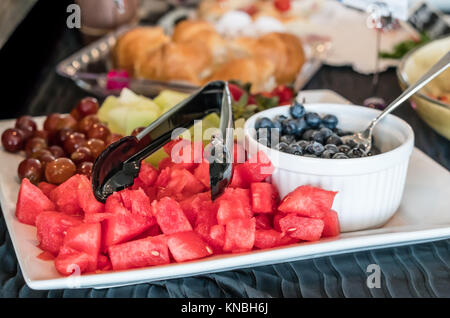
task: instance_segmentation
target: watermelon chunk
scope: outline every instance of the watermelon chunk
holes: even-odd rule
[[[266,230],[256,230],[255,235],[255,239],[254,246],[260,249],[273,248],[271,247],[279,246],[281,239],[283,235],[282,233],[272,229],[268,229]]]
[[[56,204],[58,211],[71,215],[82,215],[83,211],[79,203],[78,198],[78,186],[80,178],[80,175],[74,175],[66,181],[53,190],[49,195],[51,200]]]
[[[280,232],[282,231],[279,222],[280,220],[288,214],[284,213],[280,213],[282,212],[275,214],[273,218],[273,228],[278,231]]]
[[[82,272],[89,272],[97,270],[97,264],[101,241],[101,228],[100,223],[83,223],[69,228],[64,238],[63,244],[58,255],[55,260],[55,264],[61,262],[66,266],[62,268],[62,274],[66,274],[71,270],[66,267],[70,267],[71,264],[78,265]],[[71,260],[75,263],[68,263],[67,260]],[[86,256],[87,254],[87,265],[85,264],[86,260]]]
[[[140,189],[134,190],[125,189],[119,192],[120,196],[121,196],[124,207],[131,211],[131,213],[139,215],[146,217],[152,217],[152,211],[150,203],[150,200],[142,188],[138,188]]]
[[[324,223],[324,228],[322,233],[322,237],[331,237],[338,236],[340,233],[340,227],[337,213],[333,210],[331,210],[326,212],[322,218],[322,219]]]
[[[118,245],[110,246],[108,250],[109,256],[114,270],[120,270],[165,264],[171,263],[170,262],[168,247],[166,241],[162,236],[157,236],[155,237],[149,237],[124,243]]]
[[[294,213],[303,216],[318,218],[322,218],[326,212],[332,208],[334,198],[337,192],[329,191],[319,188],[306,185],[307,186],[300,186],[286,196],[282,201],[277,210],[287,213]]]
[[[225,240],[225,226],[216,224],[211,226],[211,225],[204,223],[199,223],[195,228],[195,232],[200,235],[203,240],[213,249],[214,253],[223,253],[223,247]]]
[[[167,186],[170,180],[171,169],[170,168],[166,168],[162,170],[161,170],[155,182],[155,186],[158,188],[165,187]]]
[[[138,179],[142,181],[143,184],[147,187],[153,186],[158,176],[158,172],[152,165],[145,162],[141,162],[141,166],[140,171],[138,177]]]
[[[191,224],[191,225],[195,225],[198,213],[202,208],[202,202],[205,201],[211,201],[210,198],[210,193],[208,192],[202,192],[204,193],[199,193],[192,196],[179,202],[182,209],[184,213],[188,219]]]
[[[209,166],[209,162],[206,160],[202,160],[204,161],[200,164],[198,166],[194,171],[194,176],[206,187],[204,188],[210,189],[210,181]]]
[[[268,183],[259,182],[257,183],[252,183],[250,187],[251,191],[252,207],[253,212],[258,213],[272,213],[277,203],[278,199],[278,193],[276,189],[272,184]]]
[[[232,188],[227,188],[222,196],[218,199],[218,203],[217,220],[219,224],[225,224],[229,221],[233,219],[244,218],[250,218],[254,215],[251,209],[250,198],[250,193],[248,189]]]
[[[272,221],[268,214],[264,213],[263,214],[259,214],[255,216],[256,224],[256,229],[259,230],[267,230],[272,229]]]
[[[107,199],[105,206],[105,212],[113,215],[102,222],[103,230],[103,244],[104,248],[130,240],[150,228],[156,222],[154,216],[144,216],[134,213],[134,214],[123,205],[120,194],[116,192]]]
[[[171,158],[169,157],[165,157],[167,158],[163,158],[160,162],[159,160],[158,167],[158,169],[161,171],[169,167],[169,168],[173,166],[173,163]]]
[[[202,258],[213,254],[213,249],[206,243],[202,239],[197,233],[193,231],[187,232],[180,232],[170,235],[167,240],[169,249],[172,255],[176,262],[182,262]]]
[[[287,233],[291,237],[306,241],[316,241],[320,239],[324,227],[324,223],[321,219],[307,218],[298,216],[294,214],[288,214],[279,221],[281,229],[283,233]]]
[[[184,197],[188,197],[194,194],[202,192],[205,188],[205,186],[190,172],[186,169],[172,169],[170,176],[170,180],[167,185],[167,189],[169,189],[172,193],[172,194],[176,196],[180,194]]]
[[[38,184],[38,188],[48,197],[49,197],[50,192],[56,188],[57,187],[56,185],[45,182],[41,182]]]
[[[216,253],[221,253],[223,249],[223,247],[225,243],[225,225],[221,225],[217,224],[219,225],[213,225],[210,229],[209,238],[208,242],[213,248]]]
[[[244,172],[245,167],[241,164],[236,164],[238,165],[235,165],[233,170],[233,174],[229,187],[234,188],[249,188],[249,183],[246,178],[245,171]]]
[[[78,275],[82,273],[87,271],[92,261],[91,257],[86,253],[82,252],[69,248],[63,246],[60,251],[58,255],[55,259],[54,262],[56,270],[61,274],[66,276],[73,274]]]
[[[90,214],[99,213],[104,212],[104,204],[96,200],[93,192],[91,183],[88,178],[84,175],[78,175],[78,185],[77,192],[78,204],[85,213]]]
[[[31,225],[35,225],[36,219],[39,214],[44,211],[54,211],[56,208],[54,203],[37,187],[30,182],[28,178],[24,178],[21,183],[16,206],[16,216],[20,222]]]
[[[241,252],[248,251],[252,249],[255,241],[256,224],[255,217],[250,219],[234,219],[230,221],[226,224],[225,233],[225,241],[223,249],[225,251],[236,253]]]
[[[256,155],[250,158],[243,164],[242,171],[244,177],[249,183],[254,182],[259,182],[263,181],[266,177],[271,176],[274,170],[274,168],[272,164],[267,156],[263,151],[259,151]]]
[[[200,202],[195,223],[195,225],[197,225],[201,223],[207,224],[208,226],[212,226],[218,224],[217,214],[218,214],[217,204],[213,203],[212,201],[208,200],[209,201],[204,201]]]
[[[178,202],[173,199],[168,197],[165,197],[160,200],[152,202],[153,212],[156,218],[156,220],[164,234],[170,234],[187,231],[193,231],[192,227],[180,206]]]
[[[110,260],[107,255],[99,254],[97,264],[97,270],[104,271],[108,271],[112,269],[112,265]]]
[[[36,218],[37,238],[39,242],[39,247],[43,250],[51,253],[56,256],[60,249],[63,244],[64,237],[67,230],[71,227],[81,224],[81,219],[77,217],[70,216],[59,212],[51,211],[46,211],[39,214]]]

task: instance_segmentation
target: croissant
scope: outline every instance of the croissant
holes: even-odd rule
[[[163,29],[159,27],[137,27],[127,32],[119,37],[113,50],[113,57],[115,66],[121,69],[127,70],[133,76],[135,61],[139,59],[141,56],[158,48],[165,43],[169,42],[170,38],[165,35]]]
[[[179,23],[178,23],[174,30],[172,37],[173,41],[178,43],[193,42],[204,45],[213,59],[213,64],[218,64],[224,62],[227,58],[227,45],[225,41],[216,31],[212,25],[205,21],[193,20],[185,20]]]
[[[283,33],[273,32],[264,35],[258,38],[241,37],[234,40],[230,46],[231,54],[235,57],[248,57],[252,56],[259,57],[263,57],[269,59],[275,66],[275,77],[278,84],[286,84],[293,81],[303,65],[305,58],[301,42],[299,38],[291,34]]]
[[[244,83],[248,82],[252,83],[251,92],[254,93],[265,91],[271,91],[276,85],[274,74],[275,74],[275,65],[269,59],[262,57],[247,57],[243,58],[239,58],[231,60],[219,66],[205,82],[217,80],[238,80]]]
[[[183,81],[197,85],[201,85],[201,79],[207,76],[210,71],[210,67],[212,58],[204,46],[197,43],[178,43],[170,42],[163,45],[159,48],[141,56],[136,62],[135,69],[136,77],[164,81]]]

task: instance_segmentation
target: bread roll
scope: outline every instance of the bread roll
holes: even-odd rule
[[[276,84],[274,76],[275,66],[270,60],[262,57],[248,57],[246,58],[240,58],[231,60],[219,66],[209,78],[205,82],[217,80],[238,80],[244,83],[251,82],[251,92],[254,93],[266,91],[270,91],[274,88]]]
[[[278,84],[286,84],[294,81],[304,62],[304,52],[300,40],[294,35],[283,33],[272,32],[264,35],[258,38],[241,37],[233,41],[230,47],[231,54],[236,58],[249,57],[253,56],[258,57],[262,57],[270,60],[275,66],[275,77]]]
[[[201,78],[205,77],[209,71],[210,73],[211,57],[205,47],[196,43],[175,43],[171,42],[165,44],[158,49],[146,54],[136,61],[135,73],[137,77],[141,78],[158,80],[163,81],[183,81],[197,85],[201,85]]]
[[[169,42],[170,38],[165,35],[163,29],[159,27],[137,27],[120,36],[113,51],[114,63],[117,68],[127,70],[131,76],[133,74],[135,61],[139,60],[140,56],[145,55],[152,51],[157,49],[165,43]]]
[[[185,20],[179,23],[178,23],[174,30],[172,37],[172,41],[179,43],[191,43],[195,42],[199,45],[204,45],[213,59],[213,64],[223,63],[227,58],[227,46],[225,41],[216,31],[212,25],[205,21],[191,20]]]

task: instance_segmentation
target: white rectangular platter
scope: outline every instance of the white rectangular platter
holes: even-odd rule
[[[401,206],[394,216],[381,228],[341,234],[338,238],[326,239],[312,243],[303,243],[261,251],[253,251],[248,253],[223,255],[190,262],[122,271],[106,272],[66,277],[59,275],[55,269],[52,261],[45,261],[36,257],[42,252],[38,247],[35,227],[22,224],[15,218],[15,208],[19,187],[17,172],[18,163],[24,158],[20,155],[8,153],[0,149],[0,197],[2,210],[24,278],[29,287],[33,289],[93,288],[103,288],[141,283],[236,269],[298,260],[362,250],[372,249],[437,240],[450,237],[450,172],[435,162],[418,149],[414,149],[409,166],[407,181]],[[349,103],[344,99],[331,91],[321,90],[319,91],[304,91],[301,95],[309,102]],[[0,121],[0,133],[13,126],[14,120]]]

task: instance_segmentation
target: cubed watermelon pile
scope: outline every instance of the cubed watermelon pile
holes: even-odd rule
[[[231,184],[217,200],[211,201],[209,190],[209,163],[198,159],[197,144],[178,139],[163,147],[170,156],[160,163],[158,169],[144,162],[133,186],[109,196],[105,204],[97,201],[93,194],[90,180],[83,175],[75,175],[59,186],[42,183],[35,187],[28,179],[23,179],[17,201],[16,216],[23,223],[36,226],[39,246],[46,254],[53,256],[55,267],[62,275],[113,270],[120,270],[196,260],[218,254],[247,252],[256,249],[266,249],[306,241],[318,241],[321,237],[339,236],[339,223],[337,213],[331,209],[336,193],[308,185],[300,186],[281,200],[276,187],[267,181],[275,169],[263,151],[243,163],[235,165]],[[178,147],[183,156],[178,155],[176,160],[170,157]]]

